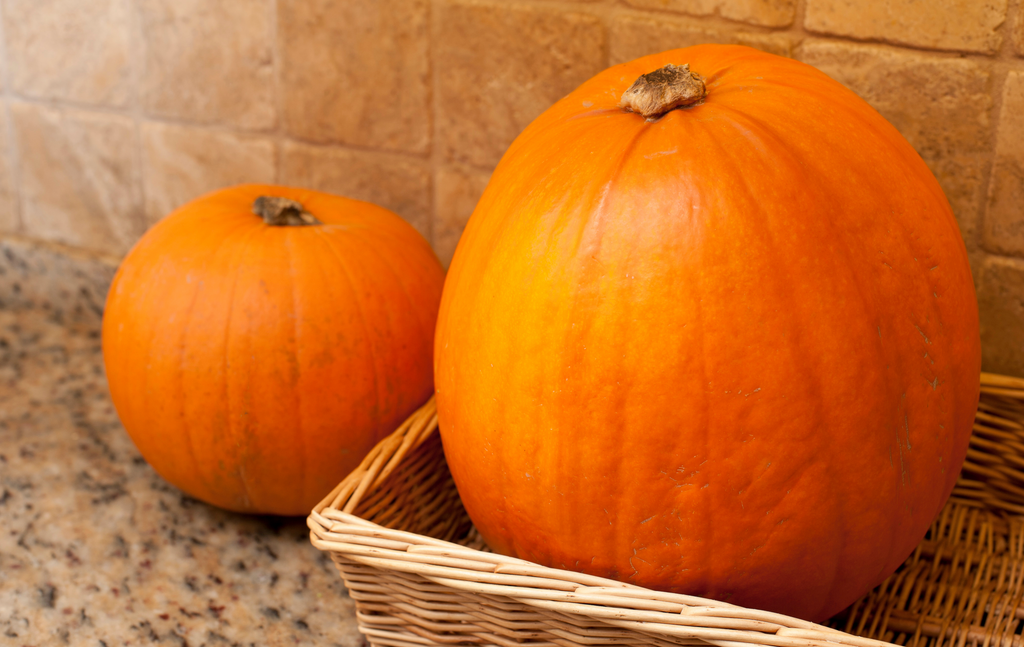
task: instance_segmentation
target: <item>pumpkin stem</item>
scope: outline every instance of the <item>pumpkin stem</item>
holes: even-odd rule
[[[266,224],[273,226],[294,226],[317,225],[324,224],[305,209],[301,203],[291,199],[275,196],[260,196],[253,202],[252,212],[261,217]]]
[[[661,68],[640,76],[622,96],[619,105],[625,111],[638,113],[652,122],[674,108],[693,105],[702,101],[708,95],[704,79],[701,75],[690,71],[689,64],[678,66],[669,64]]]

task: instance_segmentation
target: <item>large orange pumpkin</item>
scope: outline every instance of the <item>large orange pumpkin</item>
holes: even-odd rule
[[[857,96],[809,65],[734,46],[702,46],[650,56],[605,70],[554,105],[518,136],[496,169],[454,255],[444,291],[435,342],[435,380],[443,446],[463,502],[481,534],[495,550],[545,564],[818,620],[837,612],[889,575],[914,548],[950,493],[965,455],[979,391],[980,350],[977,306],[965,247],[944,194],[919,156],[897,131]],[[675,101],[668,78],[704,83],[689,105],[663,112],[645,105]],[[658,70],[637,87],[644,100],[619,101],[635,80]]]
[[[445,272],[425,240],[406,222],[378,205],[287,187],[247,185],[214,192],[180,208],[148,231],[122,262],[108,294],[103,326],[103,353],[113,401],[123,424],[141,453],[160,475],[190,495],[230,510],[290,515],[307,513],[368,451],[432,393],[432,337]]]

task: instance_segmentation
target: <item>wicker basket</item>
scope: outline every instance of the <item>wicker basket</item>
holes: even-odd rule
[[[605,645],[687,645],[803,647],[834,645],[877,647],[884,644],[1021,647],[1024,612],[1024,379],[982,374],[982,395],[967,461],[951,499],[913,555],[888,580],[824,626],[781,615],[690,596],[657,592],[623,583],[552,568],[488,552],[462,506],[443,456],[432,399],[370,453],[361,465],[313,510],[308,519],[313,545],[331,555],[356,603],[359,626],[371,644],[395,646],[448,645],[550,646]]]

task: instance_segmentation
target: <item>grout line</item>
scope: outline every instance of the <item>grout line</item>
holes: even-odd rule
[[[19,148],[17,134],[11,111],[12,81],[9,63],[6,30],[6,0],[0,0],[0,79],[3,85],[3,115],[5,120],[4,127],[8,144],[5,156],[10,171],[11,191],[11,206],[14,212],[14,233],[22,234],[25,229],[22,200],[21,172]]]
[[[50,108],[56,110],[68,110],[94,113],[134,119],[142,123],[160,123],[185,126],[208,130],[215,130],[237,135],[258,137],[274,133],[275,129],[245,129],[228,123],[195,121],[184,118],[154,114],[147,114],[141,105],[120,108],[97,104],[91,104],[64,99],[27,95],[11,92],[9,97],[15,101]],[[138,94],[137,81],[132,79],[133,94]],[[135,104],[134,100],[129,104]]]
[[[1024,17],[1022,14],[1022,4],[1021,0],[1009,0],[1007,9],[1006,18],[1002,25],[998,29],[1002,36],[1002,44],[999,53],[1004,60],[1011,61],[1016,57],[1015,28],[1020,20]]]
[[[795,40],[801,41],[810,36],[805,26],[806,22],[807,4],[808,0],[796,0],[794,21],[786,31],[795,37]]]
[[[141,10],[136,2],[127,2],[129,15],[127,21],[129,51],[138,53],[129,61],[130,97],[126,114],[132,119],[135,137],[134,160],[136,175],[135,181],[136,185],[135,196],[138,201],[137,225],[140,237],[149,227],[149,215],[147,211],[147,186],[142,126],[145,121],[145,113],[143,107],[142,89],[146,44],[143,34]],[[128,246],[129,248],[134,244],[133,240]]]
[[[274,148],[274,182],[279,185],[283,184],[284,170],[285,120],[283,70],[283,49],[281,45],[281,37],[279,20],[281,0],[269,0],[270,21],[271,52],[273,71],[273,97],[275,105],[275,117],[274,126],[271,132]]]
[[[602,4],[596,7],[592,14],[600,21],[603,32],[603,56],[602,61],[605,69],[612,66],[612,53],[613,27],[619,13],[614,5]]]
[[[440,209],[439,201],[438,180],[442,163],[438,141],[439,90],[435,48],[435,31],[434,27],[437,1],[426,0],[426,29],[428,96],[427,130],[429,138],[427,150],[427,160],[429,167],[429,186],[428,184],[430,210],[427,225],[427,240],[436,255],[436,238]]]
[[[932,48],[875,37],[866,37],[862,38],[848,35],[834,34],[827,32],[818,32],[804,29],[805,37],[838,42],[842,42],[854,45],[861,45],[885,47],[901,51],[932,55],[945,58],[958,58],[980,62],[997,60],[1000,55],[999,51],[989,54],[983,52],[948,49]]]
[[[1001,253],[991,252],[985,254],[985,257],[982,262],[989,261],[1006,265],[1010,265],[1015,269],[1024,272],[1024,261],[1021,257],[1008,255]]]
[[[997,65],[1004,62],[1001,51],[990,55],[973,52],[966,52],[951,50],[932,49],[903,44],[877,39],[860,39],[843,35],[835,35],[823,32],[804,31],[800,32],[800,39],[813,39],[817,41],[864,47],[874,47],[898,53],[923,55],[934,60],[965,60],[981,65]]]
[[[430,157],[398,151],[360,147],[342,143],[325,143],[309,142],[288,137],[283,137],[281,141],[291,144],[320,151],[335,151],[358,154],[383,158],[402,159],[417,163],[426,163],[428,167],[433,167]]]
[[[225,124],[189,121],[183,118],[137,115],[132,111],[105,106],[84,104],[57,99],[40,98],[12,94],[9,101],[62,111],[67,110],[95,113],[132,119],[142,124],[159,124],[233,135],[243,139],[268,139],[276,143],[287,142],[311,147],[340,149],[356,152],[406,157],[413,160],[430,161],[430,153],[418,153],[409,151],[356,145],[342,142],[309,140],[289,135],[280,127],[267,130],[248,130]]]
[[[428,48],[430,83],[430,129],[431,135],[429,163],[431,167],[432,211],[430,222],[430,242],[436,253],[436,243],[435,237],[440,231],[439,222],[443,208],[440,202],[441,197],[438,188],[438,182],[442,170],[451,166],[450,162],[445,159],[442,143],[442,135],[439,118],[442,113],[440,84],[441,80],[437,60],[437,45],[439,41],[441,13],[440,4],[454,4],[446,0],[430,0],[428,14]]]

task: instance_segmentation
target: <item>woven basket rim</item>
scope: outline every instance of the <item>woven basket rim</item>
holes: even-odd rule
[[[892,643],[850,634],[834,628],[773,612],[752,609],[706,598],[650,590],[636,585],[536,564],[527,560],[495,554],[411,532],[383,527],[353,513],[359,502],[387,479],[404,459],[437,432],[436,404],[433,397],[391,434],[375,446],[363,462],[312,510],[307,520],[313,545],[323,551],[343,554],[346,559],[364,565],[414,575],[440,586],[492,600],[502,599],[546,611],[600,621],[610,626],[632,629],[640,636],[695,640],[720,647],[742,647],[755,644],[776,647],[825,647],[830,644],[863,647],[890,647]],[[1024,399],[1024,379],[982,372],[981,392]]]
[[[828,644],[861,647],[889,647],[891,643],[848,634],[836,629],[777,613],[746,608],[715,600],[680,594],[654,591],[618,581],[543,566],[524,560],[485,552],[410,532],[385,528],[347,512],[329,508],[312,512],[308,519],[313,545],[320,550],[344,553],[347,559],[360,563],[416,575],[463,592],[506,597],[522,604],[593,619],[657,634],[698,639],[723,647],[757,644],[778,647],[823,647]]]

